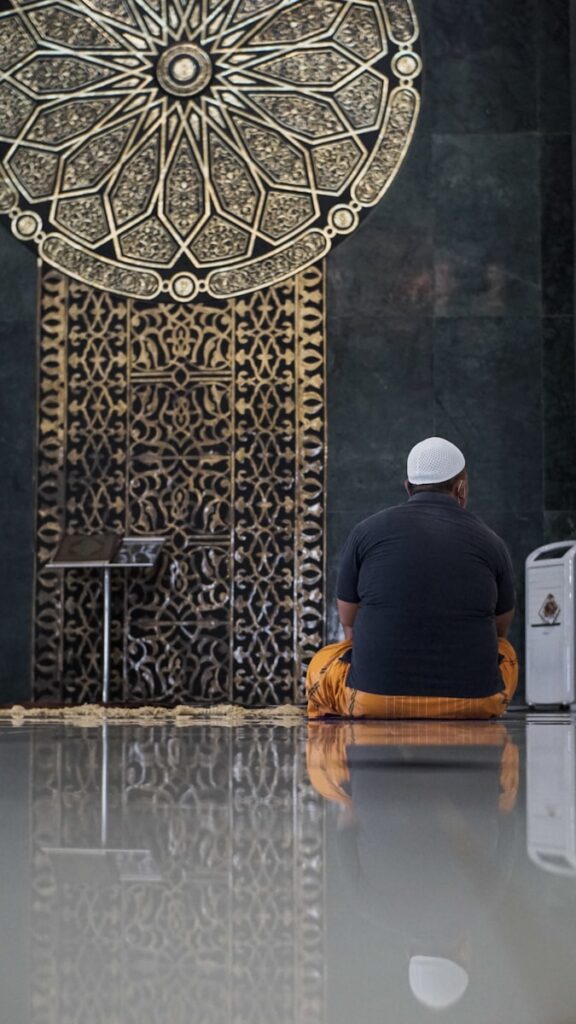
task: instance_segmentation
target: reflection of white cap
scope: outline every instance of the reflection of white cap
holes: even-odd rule
[[[462,998],[468,986],[469,976],[465,969],[455,962],[451,960],[439,957],[417,955],[411,958],[409,965],[409,981],[411,990],[418,1001],[431,1009],[438,1010],[448,1009]]]
[[[444,483],[461,473],[465,466],[465,458],[461,451],[452,443],[442,438],[432,437],[424,440],[416,445],[411,451],[408,457],[407,466],[408,481],[415,485]]]

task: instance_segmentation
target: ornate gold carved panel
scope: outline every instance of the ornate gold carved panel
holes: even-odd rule
[[[44,569],[63,533],[113,531],[134,535],[163,534],[167,539],[158,567],[151,573],[116,574],[113,589],[112,699],[167,703],[233,701],[255,706],[297,701],[301,698],[304,665],[322,641],[324,554],[324,301],[322,268],[312,268],[279,285],[227,303],[208,297],[188,307],[168,301],[145,303],[104,293],[45,269],[42,276],[39,389],[38,556],[34,699],[80,702],[99,698],[101,662],[101,581],[99,573],[76,570],[62,574]]]
[[[167,294],[185,302],[204,292],[223,299],[276,283],[319,261],[338,238],[355,230],[361,217],[382,198],[393,180],[411,142],[419,111],[419,27],[412,0],[100,0],[9,0],[0,16],[0,211],[9,217],[15,236],[37,247],[44,262],[84,283],[133,298],[155,299]]]

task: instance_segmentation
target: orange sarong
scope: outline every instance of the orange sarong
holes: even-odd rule
[[[481,719],[498,718],[505,712],[515,692],[518,681],[518,662],[515,650],[507,639],[499,638],[498,644],[500,659],[499,666],[503,689],[499,692],[484,698],[399,696],[371,694],[345,686],[351,665],[341,660],[342,656],[352,648],[352,641],[345,641],[328,645],[320,650],[312,659],[307,672],[306,687],[309,718],[317,718],[328,715],[351,718],[398,719]]]

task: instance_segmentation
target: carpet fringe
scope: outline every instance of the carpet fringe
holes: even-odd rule
[[[173,707],[144,706],[136,708],[118,708],[89,703],[76,706],[46,707],[26,707],[17,704],[10,707],[0,708],[0,719],[8,719],[14,724],[22,724],[27,721],[42,722],[66,721],[77,724],[94,725],[105,723],[155,722],[171,722],[179,726],[194,724],[204,721],[214,724],[232,725],[253,721],[258,721],[289,725],[301,724],[307,717],[304,707],[290,705],[258,709],[251,709],[229,704],[224,704],[207,707],[184,705]]]

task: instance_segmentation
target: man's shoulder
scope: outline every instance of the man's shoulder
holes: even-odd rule
[[[494,529],[490,526],[478,515],[466,510],[466,516],[470,525],[471,530],[475,531],[479,537],[483,538],[487,546],[491,547],[500,554],[507,551],[507,547],[504,541]]]
[[[359,538],[363,536],[370,535],[377,533],[389,526],[397,515],[401,515],[406,510],[408,506],[407,502],[401,504],[381,509],[362,520],[357,523],[352,532]]]
[[[410,526],[411,532],[418,528],[422,512],[427,513],[423,509],[407,501],[395,505],[383,508],[356,523],[351,532],[351,536],[358,541],[380,535],[402,522]],[[487,546],[499,552],[507,550],[505,543],[499,535],[477,514],[467,509],[462,509],[454,502],[454,508],[448,510],[453,513],[456,521],[464,522],[470,533],[475,535],[477,539],[483,541]]]

